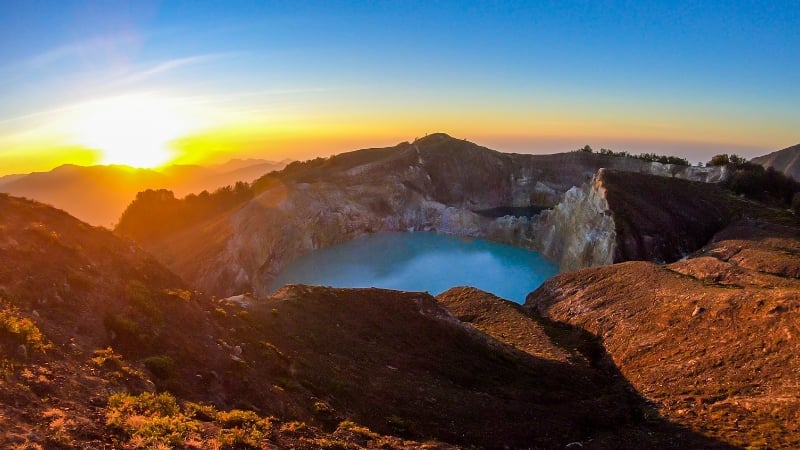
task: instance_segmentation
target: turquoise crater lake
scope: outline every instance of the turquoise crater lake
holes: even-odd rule
[[[536,252],[516,247],[494,243],[479,239],[463,238],[424,232],[404,233],[403,232],[374,234],[307,254],[290,263],[270,285],[271,293],[286,284],[306,284],[339,287],[375,287],[411,291],[427,291],[435,295],[455,286],[472,286],[522,304],[527,294],[539,287],[546,279],[558,273],[558,266],[544,259]]]

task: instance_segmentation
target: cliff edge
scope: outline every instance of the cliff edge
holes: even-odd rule
[[[715,185],[674,178],[604,169],[600,169],[592,180],[579,187],[572,187],[554,208],[542,212],[535,225],[534,247],[547,257],[559,264],[562,272],[581,268],[634,260],[665,262],[676,261],[705,245],[714,235],[740,214],[744,204]]]

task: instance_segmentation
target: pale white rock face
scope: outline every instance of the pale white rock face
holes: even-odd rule
[[[580,187],[574,187],[565,193],[562,201],[551,210],[544,211],[539,215],[534,245],[544,256],[558,263],[562,272],[586,267],[609,264],[613,262],[616,240],[615,224],[598,175],[593,180]]]
[[[649,174],[700,182],[715,183],[721,182],[731,175],[728,166],[697,167],[693,166],[685,166],[670,164],[664,164],[657,162],[651,162],[649,170],[644,172]]]

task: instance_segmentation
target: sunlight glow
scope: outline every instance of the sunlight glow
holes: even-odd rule
[[[75,138],[78,144],[101,151],[101,164],[119,164],[142,168],[148,168],[164,165],[175,157],[170,145],[172,141],[182,136],[190,130],[188,118],[174,105],[167,101],[151,95],[132,95],[102,100],[87,104],[78,114],[74,130]]]

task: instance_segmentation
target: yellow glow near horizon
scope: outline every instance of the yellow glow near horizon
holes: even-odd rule
[[[175,156],[169,144],[189,131],[188,118],[183,116],[179,110],[167,102],[151,96],[139,95],[113,98],[91,103],[85,107],[85,111],[81,111],[76,121],[74,133],[78,144],[100,151],[102,155],[100,162],[104,164],[119,164],[142,168],[158,167],[169,162]]]

